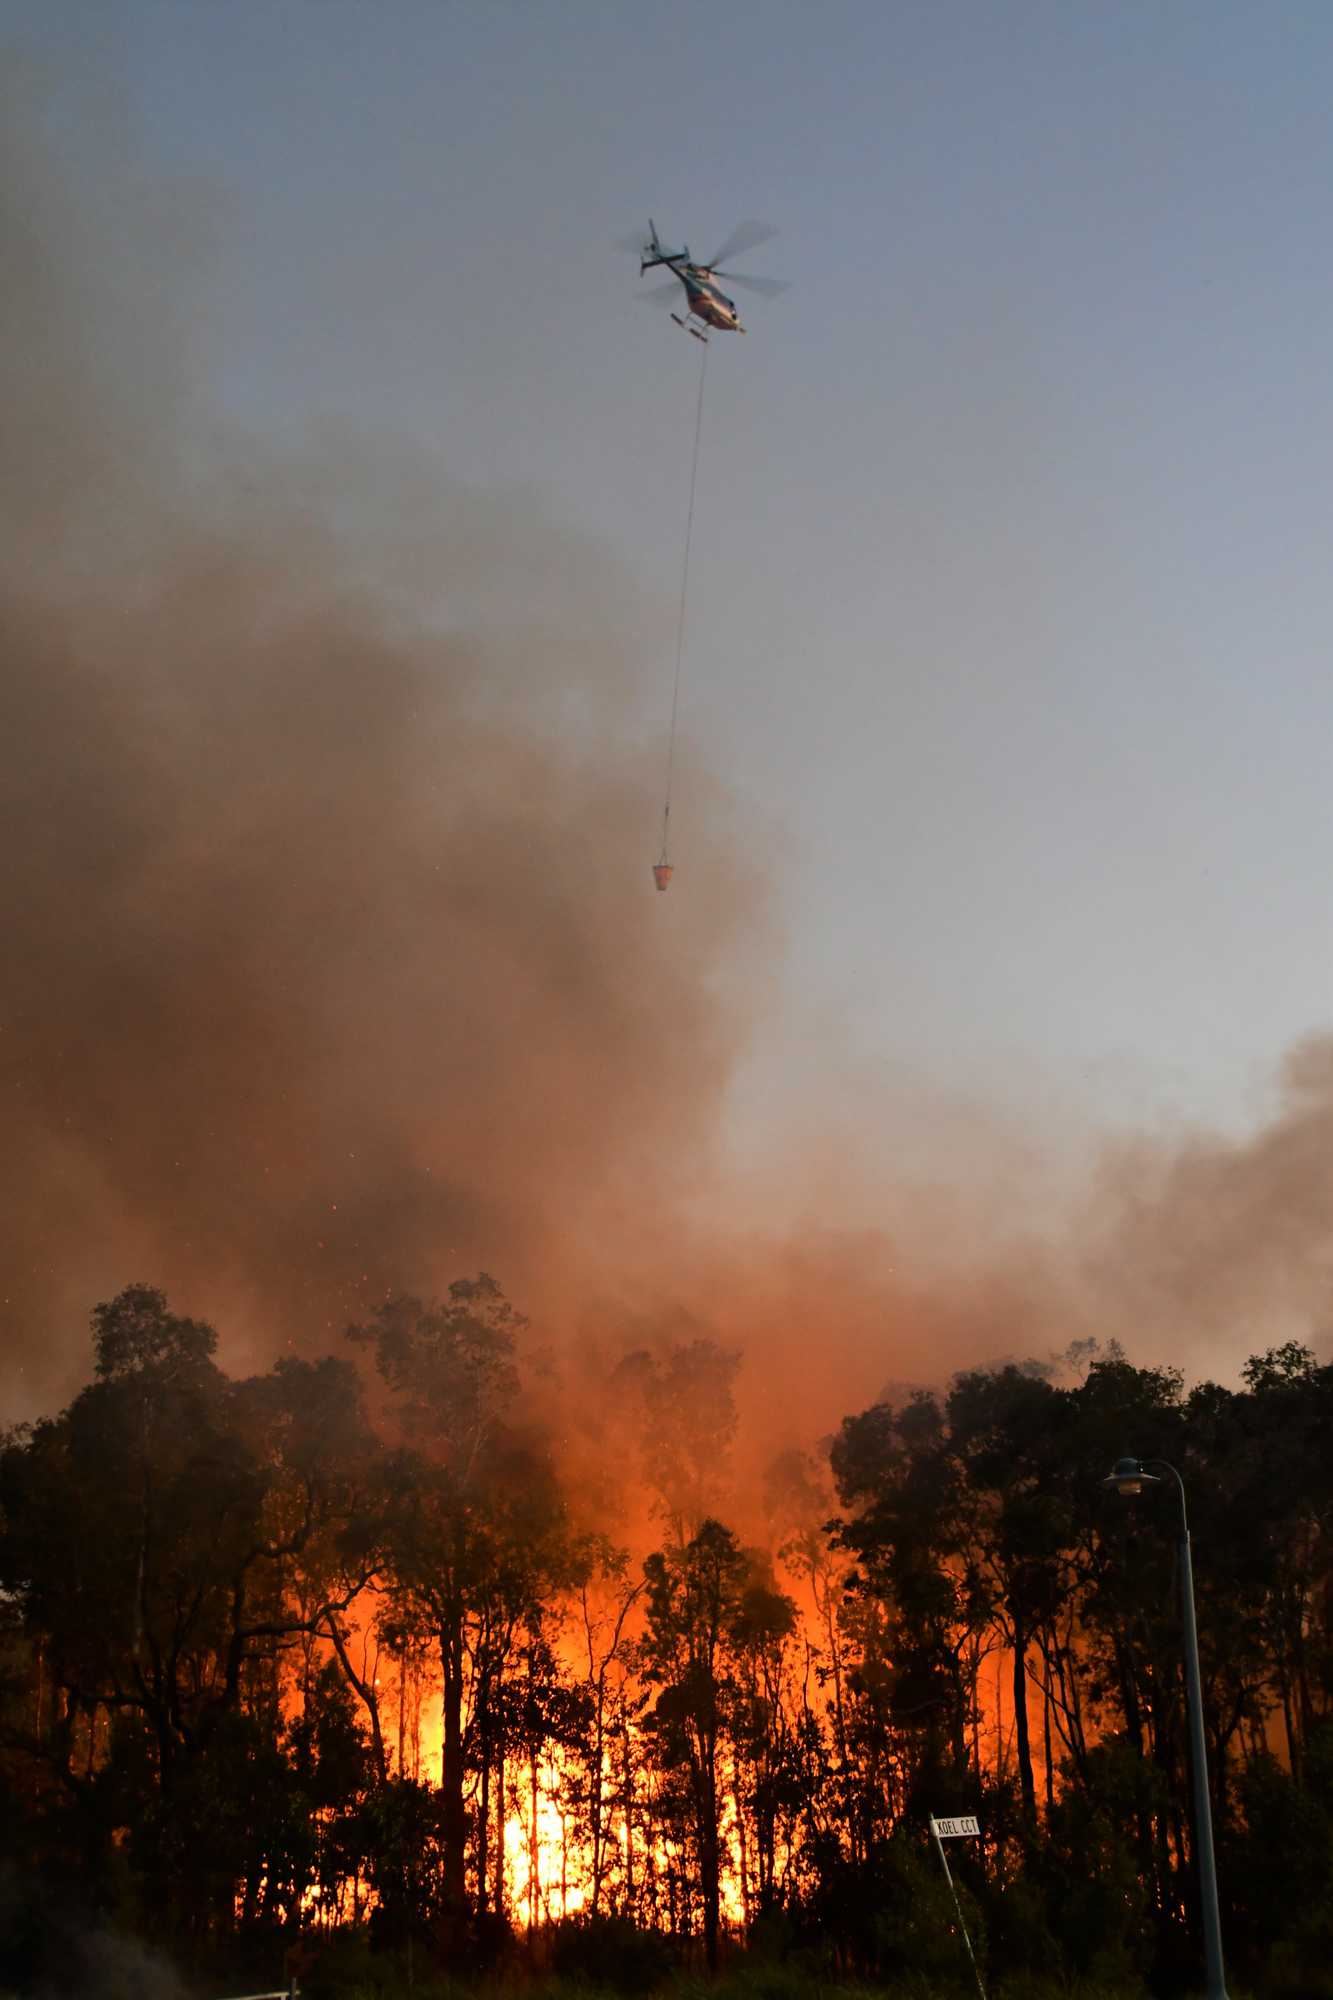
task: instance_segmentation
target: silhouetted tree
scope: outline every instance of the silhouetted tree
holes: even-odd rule
[[[720,1927],[721,1828],[720,1752],[737,1697],[734,1638],[747,1580],[747,1561],[730,1528],[707,1518],[686,1544],[650,1555],[645,1565],[647,1626],[640,1653],[645,1680],[659,1691],[643,1726],[660,1767],[683,1777],[698,1870],[706,1957],[710,1968],[716,1968]]]
[[[452,1284],[445,1303],[429,1306],[409,1297],[387,1301],[370,1324],[349,1329],[352,1340],[372,1348],[404,1439],[387,1530],[396,1592],[410,1618],[424,1619],[436,1636],[441,1676],[443,1728],[441,1793],[442,1891],[446,1920],[458,1928],[467,1909],[467,1813],[469,1700],[473,1727],[483,1718],[485,1770],[497,1741],[486,1718],[499,1712],[493,1687],[516,1647],[540,1632],[546,1604],[558,1594],[571,1561],[562,1502],[547,1444],[519,1412],[518,1337],[524,1324],[493,1279],[485,1276]]]

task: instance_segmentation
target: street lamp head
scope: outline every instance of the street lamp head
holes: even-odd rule
[[[1144,1470],[1141,1461],[1134,1457],[1125,1457],[1118,1460],[1112,1473],[1102,1481],[1103,1485],[1112,1488],[1125,1497],[1134,1497],[1140,1495],[1146,1486],[1161,1483],[1160,1476]]]

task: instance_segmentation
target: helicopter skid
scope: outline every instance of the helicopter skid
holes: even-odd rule
[[[688,318],[672,312],[670,316],[677,325],[681,327],[703,343],[708,344],[708,334],[697,326]]]

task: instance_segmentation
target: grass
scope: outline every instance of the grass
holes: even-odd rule
[[[633,2000],[978,2000],[976,1984],[965,1971],[945,1984],[936,1978],[905,1976],[874,1986],[781,1964],[764,1967],[747,1966],[720,1973],[716,1980],[684,1973],[635,1996]],[[548,1976],[510,1977],[470,1984],[432,1974],[416,1978],[410,1987],[401,1968],[385,1968],[365,1978],[353,1974],[350,1983],[319,1989],[318,2000],[383,2000],[606,2000],[618,1992],[616,1988],[587,1980]],[[1043,1978],[1012,1977],[987,1987],[988,2000],[1145,2000],[1145,1989],[1083,1981],[1061,1982]],[[1233,1989],[1232,2000],[1243,2000]]]

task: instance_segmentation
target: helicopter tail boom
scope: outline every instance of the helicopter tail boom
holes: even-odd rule
[[[661,244],[654,221],[650,218],[650,242],[641,248],[640,275],[644,275],[648,270],[664,264],[673,268],[682,260],[688,260],[688,248],[670,250]]]

